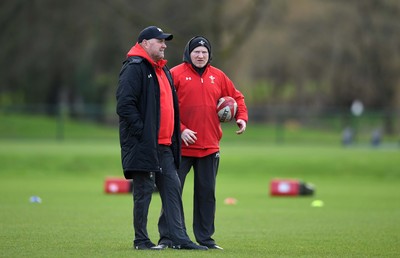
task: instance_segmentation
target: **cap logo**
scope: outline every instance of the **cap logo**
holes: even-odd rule
[[[164,32],[159,28],[157,28],[158,31],[162,33]]]
[[[204,46],[205,42],[202,40],[198,43],[203,46]]]

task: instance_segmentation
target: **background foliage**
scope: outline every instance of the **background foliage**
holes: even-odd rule
[[[152,1],[122,0],[81,1],[23,0],[3,0],[0,4],[0,107],[29,105],[28,110],[36,109],[51,114],[58,112],[61,105],[72,118],[96,110],[97,120],[104,121],[108,110],[113,109],[115,102],[114,94],[120,67],[126,53],[135,42],[139,31],[149,25],[156,25],[174,34],[174,40],[168,44],[167,58],[171,67],[181,62],[184,45],[193,35],[204,35],[210,39],[213,45],[214,63],[228,74],[245,95],[250,109],[256,110],[250,115],[269,112],[283,105],[289,113],[299,109],[303,112],[322,113],[334,110],[347,110],[355,99],[361,100],[367,109],[382,112],[385,130],[389,133],[396,132],[396,115],[399,111],[400,101],[400,33],[400,2],[395,0],[348,0],[291,0],[193,1],[165,0]],[[274,119],[270,116],[254,116],[264,121]]]

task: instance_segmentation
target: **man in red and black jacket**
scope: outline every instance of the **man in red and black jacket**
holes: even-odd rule
[[[162,200],[162,213],[160,219],[167,227],[161,229],[164,233],[169,235],[171,239],[171,246],[177,249],[185,249],[208,250],[203,246],[199,246],[193,243],[188,236],[184,227],[180,180],[177,174],[177,169],[180,163],[180,133],[179,108],[176,94],[169,71],[166,66],[167,61],[163,58],[166,47],[166,40],[171,40],[174,36],[165,33],[154,25],[144,29],[139,35],[137,43],[130,50],[119,75],[119,83],[116,95],[117,99],[117,113],[119,117],[119,127],[122,165],[125,178],[133,179],[134,221],[134,228],[135,232],[134,249],[148,249],[157,250],[164,249],[168,246],[162,245],[156,246],[149,238],[147,230],[147,221],[148,211],[154,188],[152,173],[155,173],[155,182]]]
[[[236,133],[241,134],[245,131],[248,118],[248,114],[243,95],[240,91],[236,89],[233,83],[224,72],[210,64],[212,57],[211,44],[205,37],[197,36],[189,40],[185,48],[182,63],[172,68],[171,71],[179,102],[181,126],[182,152],[182,159],[181,166],[178,172],[183,189],[185,178],[192,167],[194,171],[194,198],[193,221],[193,230],[198,243],[212,249],[221,249],[212,237],[215,231],[214,224],[216,205],[215,195],[216,177],[218,171],[220,152],[219,144],[222,137],[222,128],[216,110],[218,100],[222,97],[229,96],[236,100],[238,107],[235,119],[239,129]]]

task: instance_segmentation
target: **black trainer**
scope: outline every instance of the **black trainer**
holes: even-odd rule
[[[134,244],[134,249],[139,250],[154,250],[151,248],[155,247],[155,244],[151,242],[147,242],[139,244]]]
[[[164,244],[159,244],[155,246],[150,248],[153,250],[164,250],[168,248],[168,245]]]
[[[180,245],[173,245],[172,247],[173,249],[186,250],[207,250],[209,249],[205,246],[198,245],[192,242],[189,242],[191,243]]]
[[[210,244],[212,245],[204,245],[210,249],[224,250],[223,249],[223,248],[215,244]]]

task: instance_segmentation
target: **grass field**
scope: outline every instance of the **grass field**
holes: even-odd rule
[[[109,195],[104,193],[103,185],[106,176],[121,176],[118,142],[113,140],[64,141],[40,140],[0,140],[0,257],[400,257],[400,158],[399,148],[375,148],[363,147],[343,148],[338,145],[285,145],[267,144],[256,140],[254,135],[244,136],[234,142],[223,140],[222,145],[220,170],[217,181],[217,206],[215,239],[226,250],[222,251],[212,250],[205,252],[168,250],[160,252],[132,250],[132,198],[129,194]],[[269,184],[272,178],[290,178],[301,179],[316,185],[316,194],[310,197],[270,197]],[[158,194],[154,194],[150,212],[148,230],[153,241],[157,241],[157,220],[160,209],[160,200]],[[191,226],[192,189],[189,179],[184,194],[186,224]],[[238,201],[236,205],[224,205],[224,199],[228,197],[235,197]],[[316,199],[323,200],[325,205],[319,208],[311,207],[311,202]],[[41,196],[42,203],[30,203],[29,198],[34,195]],[[194,236],[189,226],[189,236]]]

